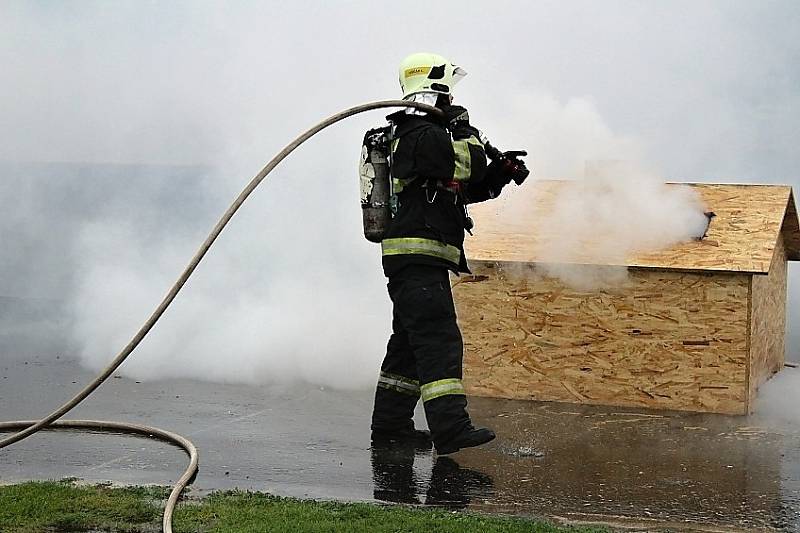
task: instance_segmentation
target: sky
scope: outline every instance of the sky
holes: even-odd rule
[[[409,52],[432,51],[446,56],[470,73],[457,88],[456,101],[469,108],[472,121],[503,149],[524,148],[536,177],[577,177],[588,160],[636,159],[667,180],[790,184],[800,191],[800,152],[795,148],[800,128],[800,3],[792,1],[681,1],[383,2],[36,2],[6,1],[0,4],[0,209],[0,241],[7,247],[0,261],[0,295],[58,299],[67,313],[70,346],[88,366],[99,367],[116,353],[154,307],[231,200],[268,159],[298,133],[328,115],[355,104],[399,96],[396,66]],[[275,171],[228,228],[191,282],[124,371],[148,378],[189,375],[205,379],[253,382],[299,380],[339,387],[366,387],[371,383],[388,335],[390,310],[376,248],[361,237],[356,168],[363,130],[381,124],[384,113],[374,112],[330,128],[302,147]],[[793,264],[790,273],[790,322],[800,322],[800,270]],[[800,359],[800,330],[791,325],[789,358]]]

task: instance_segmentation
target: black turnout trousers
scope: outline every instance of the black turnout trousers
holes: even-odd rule
[[[381,368],[381,375],[376,392],[372,423],[373,432],[404,434],[413,430],[413,413],[420,396],[420,386],[437,382],[458,380],[459,388],[462,374],[463,342],[457,321],[447,268],[438,266],[410,264],[389,278],[388,291],[393,304],[393,331],[388,342],[386,355]],[[472,426],[466,410],[467,400],[463,392],[443,395],[424,401],[424,409],[434,444],[440,448]]]

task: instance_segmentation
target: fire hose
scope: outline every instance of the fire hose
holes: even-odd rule
[[[359,105],[334,114],[304,132],[283,148],[246,186],[222,216],[161,302],[129,342],[109,364],[89,383],[70,399],[51,413],[39,420],[0,422],[0,432],[19,430],[0,441],[0,449],[20,441],[44,429],[104,431],[142,435],[174,444],[184,449],[190,458],[189,465],[174,485],[165,506],[162,523],[163,533],[172,533],[172,516],[179,496],[198,471],[198,455],[196,447],[187,439],[174,433],[156,428],[130,423],[90,420],[58,420],[85,399],[113,374],[143,340],[173,301],[222,231],[248,197],[277,165],[299,146],[320,131],[344,119],[363,112],[381,108],[396,107],[414,108],[440,116],[440,109],[417,102],[394,100],[386,100]]]

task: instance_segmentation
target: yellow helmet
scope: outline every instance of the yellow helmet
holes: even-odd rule
[[[424,92],[431,92],[443,94],[451,94],[452,87],[466,75],[466,71],[437,54],[427,53],[417,53],[407,56],[399,65],[399,79],[404,99],[413,94]]]

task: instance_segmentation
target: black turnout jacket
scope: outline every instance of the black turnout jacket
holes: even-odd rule
[[[439,120],[427,115],[408,114],[401,111],[386,117],[395,127],[392,144],[391,177],[396,197],[396,210],[382,242],[383,268],[386,276],[391,277],[409,264],[423,264],[446,267],[456,273],[469,271],[463,249],[463,243],[468,222],[465,205],[495,198],[510,180],[510,176],[504,174],[500,165],[492,163],[488,165],[483,146],[479,139],[479,132],[467,123],[449,128]]]

